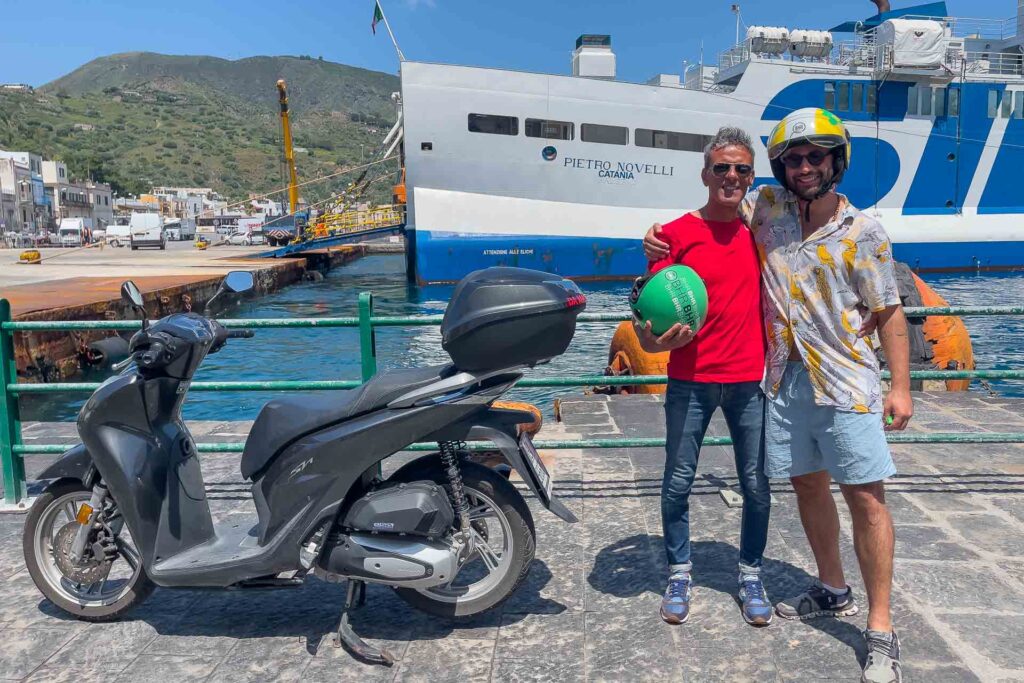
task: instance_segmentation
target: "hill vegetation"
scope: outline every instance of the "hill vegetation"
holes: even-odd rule
[[[251,192],[266,192],[284,186],[283,157],[275,82],[281,77],[287,80],[300,183],[370,160],[396,117],[391,94],[400,88],[397,77],[306,57],[256,57],[232,61],[210,57],[130,53],[99,58],[29,94],[0,93],[0,148],[30,151],[67,162],[73,177],[89,177],[112,184],[120,194],[146,192],[154,185],[210,186],[232,199],[243,199]],[[302,195],[314,202],[344,188],[352,174],[302,188]],[[374,184],[371,199],[384,202],[390,197],[390,178]],[[388,163],[392,176],[398,164]]]

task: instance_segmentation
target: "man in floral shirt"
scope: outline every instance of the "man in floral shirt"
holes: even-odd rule
[[[796,492],[802,523],[817,564],[818,576],[806,592],[776,605],[776,614],[791,619],[850,616],[858,611],[851,588],[846,583],[839,551],[839,516],[829,487],[832,478],[838,483],[852,515],[855,548],[868,597],[867,654],[862,681],[896,683],[902,680],[898,639],[892,628],[890,609],[894,538],[891,516],[885,504],[883,480],[896,472],[883,430],[904,430],[913,412],[909,386],[909,349],[906,324],[897,291],[890,242],[881,224],[853,207],[835,188],[850,163],[850,138],[841,121],[828,111],[810,108],[794,111],[776,126],[768,140],[768,155],[779,186],[763,186],[747,194],[739,212],[754,234],[761,263],[767,354],[763,386],[769,402],[766,413],[766,474],[790,479]],[[882,398],[879,362],[870,340],[857,334],[867,316],[877,314],[879,336],[892,377],[891,391]],[[656,225],[645,237],[645,253],[650,260],[664,253]]]

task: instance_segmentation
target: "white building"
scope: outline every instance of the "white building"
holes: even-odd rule
[[[23,164],[10,158],[0,158],[0,215],[0,223],[4,232],[33,232],[36,227],[35,203],[33,199],[33,194],[30,168],[28,164]]]

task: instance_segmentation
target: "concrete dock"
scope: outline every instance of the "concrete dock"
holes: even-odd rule
[[[200,309],[216,291],[224,275],[231,270],[248,270],[254,272],[256,297],[302,280],[308,271],[323,272],[361,257],[375,248],[365,244],[349,245],[312,251],[284,259],[259,258],[259,254],[268,250],[266,246],[212,246],[205,250],[196,250],[190,242],[168,242],[166,250],[149,249],[134,251],[127,248],[43,249],[41,264],[23,264],[18,262],[22,250],[0,250],[0,297],[9,300],[14,320],[130,320],[136,317],[120,299],[120,286],[127,278],[135,281],[145,296],[150,316],[156,318],[175,312]],[[19,374],[29,379],[51,381],[72,377],[79,369],[83,345],[111,333],[87,331],[72,335],[66,332],[50,332],[15,336],[15,353]]]
[[[657,616],[666,570],[662,545],[659,498],[664,455],[661,449],[550,450],[542,454],[553,473],[556,492],[581,520],[568,526],[530,501],[538,531],[536,560],[522,588],[499,609],[463,624],[438,620],[409,608],[386,588],[370,586],[367,607],[353,620],[358,633],[391,649],[400,660],[393,669],[363,666],[330,645],[345,587],[312,579],[297,590],[256,592],[158,591],[124,622],[98,625],[72,621],[39,596],[21,561],[21,515],[0,515],[0,680],[25,681],[103,680],[316,681],[428,680],[433,681],[777,681],[859,680],[865,612],[850,619],[792,623],[777,618],[769,628],[755,629],[743,623],[734,597],[740,510],[725,505],[719,489],[735,485],[731,448],[714,447],[704,450],[691,506],[695,559],[693,607],[689,624],[673,628]],[[903,644],[905,681],[1024,681],[1024,663],[1017,654],[1024,631],[1024,605],[1015,597],[1024,590],[1024,445],[900,445],[892,447],[900,472],[889,483],[887,496],[897,528],[894,619]],[[539,438],[663,436],[663,410],[659,396],[593,396],[562,399],[560,423],[546,424]],[[1024,401],[967,393],[919,393],[911,429],[918,432],[1024,431]],[[810,583],[814,569],[790,486],[776,484],[765,572],[766,586],[773,601],[799,593]],[[216,517],[253,512],[235,455],[202,455],[207,489]],[[863,610],[866,604],[852,545],[849,519],[838,491],[844,564]],[[247,423],[207,422],[193,425],[198,441],[241,441],[248,430]],[[74,442],[73,424],[26,424],[25,443]],[[28,456],[30,476],[53,457]],[[710,434],[726,435],[724,423],[716,415]]]

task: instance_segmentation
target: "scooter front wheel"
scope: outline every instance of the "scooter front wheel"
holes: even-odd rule
[[[92,547],[87,549],[88,557],[79,563],[73,562],[67,554],[79,524],[76,519],[80,506],[89,501],[92,492],[78,481],[59,483],[49,488],[37,498],[26,518],[23,533],[23,548],[26,565],[33,581],[46,598],[63,610],[84,621],[98,622],[115,620],[148,597],[155,587],[147,575],[139,553],[126,527],[120,523],[109,557],[95,558]]]
[[[475,549],[449,584],[426,589],[395,588],[400,597],[415,607],[431,614],[449,618],[468,617],[495,607],[512,595],[528,574],[535,552],[535,530],[531,513],[523,497],[504,477],[490,469],[477,464],[464,462],[460,465],[465,492],[470,508],[471,531]],[[438,471],[434,481],[447,487],[447,478]]]

